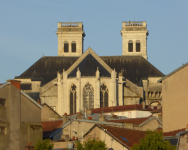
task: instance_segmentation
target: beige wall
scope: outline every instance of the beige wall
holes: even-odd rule
[[[40,121],[41,123],[41,112],[40,108],[31,102],[31,101],[21,94],[20,90],[15,87],[16,86],[9,84],[11,85],[7,85],[1,89],[0,90],[0,98],[6,99],[6,106],[2,109],[4,110],[0,110],[3,114],[0,115],[0,120],[2,120],[2,122],[0,122],[0,127],[1,125],[5,127],[6,127],[6,131],[5,135],[0,135],[0,149],[17,150],[24,150],[24,146],[28,146],[28,138],[29,138],[32,133],[32,131],[30,135],[29,133],[23,129],[25,128],[21,125],[24,124],[31,123],[29,124],[38,123],[41,127],[40,132],[37,131],[34,136],[31,137],[33,140],[31,144],[35,144],[36,140],[41,139],[42,139],[42,127]],[[28,127],[26,127],[26,130],[28,130]],[[41,136],[37,136],[38,133]],[[23,141],[27,140],[26,142]]]
[[[40,108],[37,106],[27,98],[23,95],[21,95],[21,113],[20,111],[21,115],[21,122],[28,122],[37,123],[41,122],[41,108]]]
[[[103,141],[105,141],[105,145],[106,144],[108,148],[113,148],[115,150],[127,150],[129,149],[123,146],[118,142],[115,140],[113,140],[113,143],[111,139],[113,139],[113,138],[104,132],[104,131],[97,127],[95,127],[91,132],[84,137],[84,141],[85,141],[89,138],[98,138]]]
[[[95,123],[91,123],[76,121],[75,121],[71,123],[71,127],[70,125],[66,126],[63,130],[63,135],[69,135],[70,138],[70,133],[71,135],[71,139],[74,135],[75,137],[74,132],[78,132],[77,133],[76,137],[80,138],[78,139],[82,138],[82,134],[83,132],[83,136],[94,124]],[[70,132],[71,130],[71,133]]]
[[[163,122],[163,131],[166,132],[183,128],[185,128],[188,123],[188,119],[187,121],[188,115],[188,107],[187,109],[188,103],[188,66],[187,66],[176,72],[162,81],[162,88],[163,96],[162,94],[163,104],[163,112],[162,116]]]
[[[43,105],[43,108],[41,112],[41,121],[49,121],[50,118],[59,119],[60,117],[60,116],[56,114],[58,113],[56,113],[50,108],[46,105]]]

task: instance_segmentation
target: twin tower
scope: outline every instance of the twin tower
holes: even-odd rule
[[[130,22],[122,22],[122,28],[121,32],[122,40],[122,55],[129,56],[143,56],[147,61],[147,40],[148,32],[146,22],[134,22],[128,21]],[[58,56],[81,56],[83,53],[83,43],[85,35],[84,31],[83,30],[83,26],[82,22],[59,22],[58,25],[57,33],[58,39]]]

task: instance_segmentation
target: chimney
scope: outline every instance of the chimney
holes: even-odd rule
[[[21,88],[20,83],[22,81],[14,80],[7,80],[7,82],[11,82],[9,83],[13,85],[20,90],[21,89],[20,86]]]
[[[185,130],[188,131],[188,123]]]
[[[101,115],[99,118],[99,121],[103,121],[101,122],[106,121],[106,116]]]
[[[157,105],[157,109],[161,109],[161,104],[159,102]]]
[[[146,108],[146,104],[145,101],[142,101],[143,110],[144,109]]]
[[[41,105],[40,100],[38,98],[37,102],[40,106]]]
[[[80,111],[77,115],[77,119],[83,119],[83,115]]]
[[[69,121],[69,117],[66,112],[63,116],[63,124],[67,123]]]

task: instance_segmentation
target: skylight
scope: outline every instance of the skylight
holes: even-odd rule
[[[122,136],[120,136],[124,141],[129,142],[127,139]]]

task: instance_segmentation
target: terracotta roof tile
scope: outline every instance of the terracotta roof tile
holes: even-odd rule
[[[167,132],[165,132],[164,131],[163,136],[175,136],[177,133],[186,131],[186,128],[182,128],[182,129],[175,130]]]
[[[43,127],[43,132],[52,131],[56,129],[61,127],[63,123],[63,120],[56,120],[54,121],[49,121],[41,122],[41,123]]]
[[[149,111],[154,110],[148,107],[150,106],[146,106],[146,109],[143,109],[143,106],[141,105],[135,104],[133,105],[128,105],[118,106],[108,107],[100,108],[92,109],[92,113],[100,113],[105,112],[103,113],[112,112],[124,111],[129,110],[143,110]]]
[[[131,147],[135,144],[140,142],[139,141],[140,139],[145,137],[146,133],[145,131],[132,130],[132,129],[121,128],[110,126],[102,125],[98,125],[100,126],[104,129],[107,129],[107,133],[108,132],[120,141],[129,147]],[[120,137],[123,137],[129,141],[126,141]]]
[[[108,122],[121,123],[132,123],[138,125],[145,121],[151,117],[153,116],[148,116],[150,117],[138,118],[124,119],[112,120],[108,120]]]

